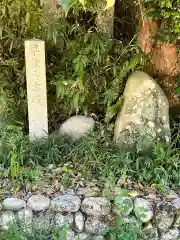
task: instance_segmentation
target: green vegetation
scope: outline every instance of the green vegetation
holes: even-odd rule
[[[160,19],[161,21],[161,26],[158,36],[159,34],[160,39],[166,42],[176,42],[179,40],[180,28],[180,14],[179,10],[180,6],[180,1],[178,0],[174,1],[170,0],[164,0],[158,1],[148,0],[144,0],[144,4],[147,10],[147,16],[151,17],[155,19]]]
[[[79,173],[88,180],[96,178],[105,188],[104,195],[112,200],[112,191],[120,181],[119,188],[123,187],[129,179],[133,182],[146,186],[154,185],[160,191],[167,187],[180,188],[180,155],[179,144],[180,138],[179,125],[176,126],[176,134],[171,145],[166,146],[162,143],[155,142],[151,149],[147,148],[148,142],[143,138],[138,138],[135,149],[115,149],[112,143],[113,122],[117,112],[120,108],[122,103],[122,95],[128,75],[134,71],[143,69],[146,59],[136,43],[136,35],[129,43],[115,39],[109,39],[105,34],[97,32],[95,19],[98,9],[97,5],[98,1],[92,0],[67,1],[59,0],[66,14],[66,18],[62,13],[56,21],[48,25],[45,19],[43,5],[40,5],[38,0],[1,0],[0,5],[0,122],[0,166],[7,170],[0,172],[0,178],[11,178],[13,185],[12,192],[16,192],[26,183],[42,179],[48,165],[53,164],[61,168],[61,183],[66,187],[72,186],[75,175]],[[65,119],[74,114],[96,114],[101,123],[93,134],[71,145],[64,139],[51,134],[48,138],[33,142],[29,142],[27,135],[27,103],[24,58],[24,40],[31,38],[40,38],[46,41],[46,53],[48,100],[49,122],[50,132],[58,128],[60,123]],[[147,16],[161,20],[161,27],[157,37],[166,42],[178,43],[180,30],[180,14],[178,10],[180,6],[180,2],[167,0],[159,1],[142,1],[135,3],[137,7],[145,5]],[[125,239],[134,240],[139,238],[139,229],[123,223],[122,219],[117,218],[114,229],[109,233],[110,239]],[[49,239],[49,235],[43,235],[35,234],[31,237],[15,227],[6,232],[0,232],[0,239],[12,240],[31,239],[38,240]],[[60,230],[56,229],[52,234],[54,240],[64,238],[67,228]],[[113,5],[113,1],[107,1],[107,8]],[[71,163],[67,167],[63,165],[67,163]]]
[[[124,184],[129,176],[131,179],[144,185],[149,185],[154,184],[160,189],[167,186],[175,187],[179,187],[180,179],[180,175],[179,171],[180,165],[180,151],[175,147],[177,139],[179,142],[179,134],[171,145],[166,146],[161,143],[154,143],[153,149],[147,149],[144,143],[144,139],[139,139],[135,148],[130,150],[126,149],[122,150],[118,150],[113,147],[110,133],[103,132],[101,128],[91,135],[73,144],[70,144],[59,137],[51,136],[47,139],[31,143],[23,135],[21,129],[13,128],[11,127],[4,131],[1,136],[0,163],[1,164],[9,169],[9,175],[15,182],[28,180],[32,181],[34,178],[43,176],[43,168],[41,167],[38,170],[37,166],[47,166],[52,163],[63,167],[66,162],[71,162],[71,168],[63,170],[62,179],[66,186],[71,185],[73,178],[73,174],[79,172],[88,179],[97,178],[104,185],[113,188],[118,180],[122,176]],[[30,167],[32,171],[28,171]]]

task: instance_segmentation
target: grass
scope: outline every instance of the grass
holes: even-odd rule
[[[144,185],[150,185],[154,184],[160,187],[166,186],[174,188],[176,187],[180,187],[180,151],[176,145],[180,138],[179,132],[177,133],[171,145],[167,146],[157,142],[151,148],[146,150],[144,144],[143,147],[146,151],[140,151],[142,148],[142,139],[139,140],[135,148],[130,150],[124,149],[115,149],[112,143],[112,136],[108,131],[106,132],[100,127],[91,135],[73,144],[68,143],[65,139],[52,135],[47,139],[30,143],[23,133],[21,127],[9,126],[1,131],[0,148],[0,164],[9,169],[8,174],[14,179],[26,179],[31,180],[43,174],[41,170],[49,164],[55,164],[61,166],[68,162],[71,162],[71,169],[67,170],[64,176],[65,181],[69,178],[68,174],[72,171],[76,173],[79,172],[87,179],[96,178],[104,184],[114,185],[122,176],[125,182],[128,177]]]

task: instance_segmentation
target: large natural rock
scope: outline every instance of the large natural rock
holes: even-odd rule
[[[8,230],[9,228],[10,227],[16,222],[15,215],[12,211],[7,211],[3,212],[0,216],[0,228],[3,230]]]
[[[16,211],[20,210],[20,209],[25,207],[26,205],[25,201],[17,198],[6,198],[3,202],[2,204],[5,210]]]
[[[116,214],[121,216],[124,215],[122,216],[127,216],[132,212],[133,208],[133,202],[131,198],[129,197],[124,196],[120,195],[117,195],[114,200],[114,206],[113,210]]]
[[[153,216],[153,207],[151,203],[147,200],[142,198],[136,198],[134,202],[134,209],[136,217],[143,222],[147,222],[151,220]]]
[[[84,199],[81,206],[81,210],[88,215],[93,216],[104,216],[108,215],[111,209],[111,205],[109,201],[102,197],[89,197]]]
[[[67,212],[69,213],[73,212],[77,212],[79,210],[81,203],[81,201],[79,197],[74,195],[64,195],[57,197],[53,199],[52,199],[50,208],[52,208],[50,209],[56,212]]]
[[[103,235],[107,233],[109,229],[109,227],[108,223],[107,223],[100,219],[92,217],[88,216],[90,217],[87,217],[87,219],[85,223],[85,231],[88,233],[99,235]]]
[[[30,197],[27,202],[27,206],[31,209],[36,212],[45,211],[47,208],[48,210],[48,208],[50,204],[50,199],[42,195],[34,195]]]
[[[95,122],[92,118],[84,116],[73,116],[67,120],[61,125],[59,130],[59,134],[65,136],[72,141],[75,141],[91,132],[94,128],[95,124]]]
[[[170,203],[166,202],[162,202],[162,203],[157,204],[155,214],[155,218],[156,224],[161,233],[166,232],[168,231],[168,230],[172,225],[173,224],[176,211],[174,206]]]
[[[163,91],[153,78],[152,78],[147,74],[139,71],[132,74],[129,78],[126,84],[124,92],[124,102],[121,110],[117,117],[114,134],[114,141],[117,146],[120,146],[124,143],[128,143],[133,144],[137,139],[137,135],[142,135],[146,137],[146,141],[150,140],[150,144],[155,139],[163,140],[169,144],[171,136],[170,134],[169,117],[169,104],[167,99]]]

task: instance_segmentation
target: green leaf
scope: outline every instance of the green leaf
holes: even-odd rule
[[[65,12],[66,14],[67,15],[70,9],[75,2],[75,0],[59,0],[59,3]]]
[[[79,0],[80,3],[84,6],[85,6],[85,0]]]
[[[115,3],[115,0],[107,0],[106,6],[105,10],[109,9],[113,7]]]

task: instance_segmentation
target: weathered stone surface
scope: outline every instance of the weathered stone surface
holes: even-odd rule
[[[58,212],[77,212],[79,210],[81,203],[81,201],[79,197],[74,195],[64,195],[57,197],[53,199],[52,198],[50,209],[51,207],[51,210]]]
[[[82,233],[77,234],[74,238],[74,240],[91,240],[91,235],[87,233],[84,232]]]
[[[145,240],[149,239],[152,240],[159,240],[157,228],[155,227],[150,223],[145,227],[143,228],[145,229],[142,229],[140,237]]]
[[[70,140],[75,141],[91,132],[94,128],[95,124],[95,122],[92,118],[84,116],[73,116],[67,120],[60,126],[59,133],[60,135],[64,135],[70,139]]]
[[[173,200],[172,199],[171,203],[176,209],[180,214],[180,198],[177,198]]]
[[[104,236],[94,236],[93,235],[92,240],[105,240]]]
[[[35,39],[25,41],[25,50],[26,70],[27,90],[28,102],[28,106],[29,128],[29,134],[30,140],[36,140],[36,138],[41,138],[47,136],[48,130],[47,104],[47,98],[46,77],[45,54],[45,42],[41,40]]]
[[[173,229],[169,230],[167,233],[163,233],[161,237],[161,240],[177,240],[180,234],[179,230],[177,229]]]
[[[162,203],[157,204],[155,214],[155,218],[156,224],[160,231],[161,232],[167,232],[168,230],[172,225],[174,221],[175,214],[175,210],[174,206],[170,203],[166,202],[162,202]]]
[[[84,228],[84,223],[85,219],[83,214],[79,211],[80,212],[76,212],[75,215],[75,219],[74,217],[75,223],[75,230],[78,232],[82,232]]]
[[[25,231],[32,232],[32,226],[33,214],[32,210],[28,208],[23,208],[25,209],[22,209],[17,213],[18,221],[20,225]]]
[[[33,218],[33,214],[32,210],[28,208],[25,208],[21,210],[19,212],[18,210],[17,217],[18,215],[18,220],[20,223],[24,223],[27,222],[27,223],[31,222]]]
[[[75,234],[73,230],[71,229],[69,229],[67,233],[67,240],[74,240],[74,236]]]
[[[0,228],[3,230],[8,230],[10,226],[11,226],[16,222],[15,215],[12,211],[7,211],[3,212],[0,216]]]
[[[105,222],[97,218],[91,217],[87,217],[87,219],[85,223],[85,231],[88,233],[99,235],[103,235],[108,232],[109,228],[109,225]]]
[[[25,201],[17,198],[6,198],[3,202],[2,204],[4,209],[7,210],[13,211],[17,211],[20,210],[20,209],[25,207],[26,205]]]
[[[72,227],[74,222],[74,219],[72,214],[67,214],[65,215],[64,213],[64,215],[60,213],[57,213],[54,218],[54,222],[55,226],[62,227],[66,225],[69,225],[67,226]]]
[[[95,190],[92,188],[88,186],[84,188],[80,187],[80,189],[79,187],[76,193],[78,196],[89,197],[96,197],[100,195],[100,191],[97,187]]]
[[[147,200],[142,198],[136,198],[134,202],[134,210],[136,217],[142,221],[143,222],[147,222],[151,220],[153,216],[153,207],[151,203]]]
[[[124,101],[123,106],[120,112],[117,117],[114,134],[114,141],[117,146],[122,146],[122,144],[127,143],[132,144],[138,140],[137,135],[143,135],[146,141],[144,142],[151,144],[154,139],[161,139],[168,143],[170,142],[170,138],[171,136],[170,132],[169,119],[169,104],[167,99],[163,91],[153,78],[152,78],[147,74],[143,72],[134,72],[129,78],[126,84],[124,92]]]
[[[121,216],[124,215],[122,216],[127,216],[132,212],[133,208],[133,202],[131,198],[129,197],[124,196],[120,195],[117,195],[114,200],[114,206],[113,210],[117,215]]]
[[[136,217],[132,216],[127,216],[129,217],[125,217],[123,218],[124,224],[132,226],[130,227],[133,228],[137,229],[138,228],[139,229],[141,227],[142,223],[141,224],[140,219],[139,221]]]
[[[89,197],[84,199],[81,206],[81,210],[88,215],[93,216],[104,216],[108,215],[111,209],[111,205],[110,202],[103,197]]]
[[[27,202],[27,206],[31,209],[36,212],[44,211],[49,208],[50,203],[50,199],[42,195],[34,195],[30,197]]]
[[[174,224],[174,228],[180,228],[180,215],[178,214],[175,218]]]
[[[37,231],[48,231],[50,230],[52,226],[52,222],[51,215],[47,214],[40,214],[35,216],[34,215],[33,222],[33,229]]]

